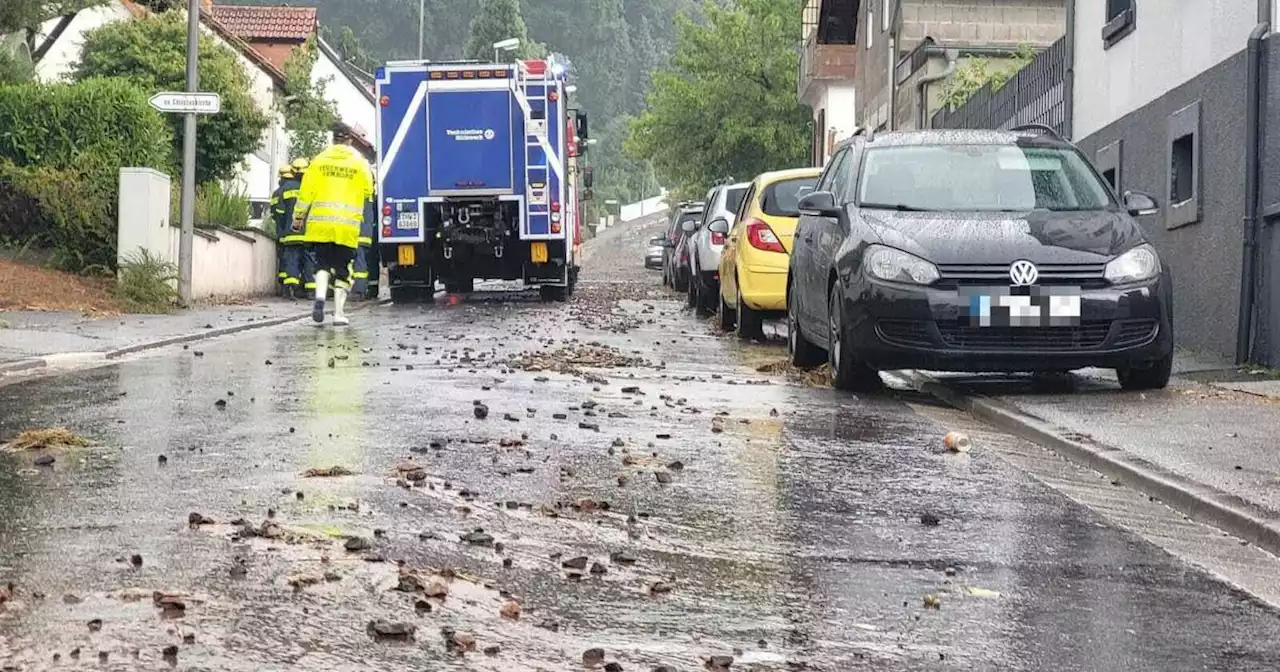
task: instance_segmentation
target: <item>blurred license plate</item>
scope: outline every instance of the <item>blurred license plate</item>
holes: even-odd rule
[[[397,228],[403,230],[417,230],[419,227],[419,213],[415,212],[401,212],[397,218]]]
[[[546,242],[535,242],[531,244],[531,261],[534,263],[546,263],[548,260],[548,250]]]
[[[969,300],[966,320],[970,326],[989,327],[1063,327],[1079,325],[1081,314],[1081,297],[1079,287],[1022,287],[986,289],[966,292]]]
[[[414,245],[404,244],[400,244],[397,249],[398,263],[403,266],[413,266],[416,262],[416,251]]]

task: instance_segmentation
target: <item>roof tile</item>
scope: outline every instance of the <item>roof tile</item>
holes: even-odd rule
[[[303,41],[310,37],[317,27],[317,9],[313,7],[214,5],[212,13],[215,19],[234,34],[246,40],[292,40]]]

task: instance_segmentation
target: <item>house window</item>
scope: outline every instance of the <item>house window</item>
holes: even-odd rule
[[[1106,21],[1101,32],[1104,45],[1104,49],[1110,47],[1122,39],[1134,30],[1136,23],[1136,0],[1106,0]]]
[[[1200,218],[1201,186],[1200,103],[1196,102],[1175,112],[1169,117],[1167,131],[1169,176],[1168,181],[1168,191],[1169,205],[1166,216],[1166,228],[1175,228],[1198,222]]]
[[[1103,177],[1117,194],[1121,193],[1122,181],[1121,169],[1122,163],[1122,140],[1118,140],[1099,149],[1095,156],[1095,165]]]

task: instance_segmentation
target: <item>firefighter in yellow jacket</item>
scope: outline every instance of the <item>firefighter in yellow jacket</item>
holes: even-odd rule
[[[302,181],[294,211],[292,230],[303,233],[303,239],[312,249],[316,261],[315,284],[315,300],[312,316],[317,325],[323,325],[328,284],[332,277],[334,290],[334,325],[347,325],[349,321],[345,314],[345,305],[351,285],[351,266],[359,244],[366,200],[373,197],[373,179],[371,166],[353,146],[354,138],[349,132],[337,132],[335,136],[335,143],[312,160]]]

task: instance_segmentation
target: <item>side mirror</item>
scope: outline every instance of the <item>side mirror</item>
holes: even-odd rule
[[[1156,214],[1159,210],[1158,202],[1151,196],[1142,192],[1129,190],[1124,193],[1123,198],[1124,204],[1126,209],[1131,216],[1140,216]]]
[[[815,191],[803,197],[798,204],[798,209],[802,212],[808,214],[815,214],[821,216],[834,216],[838,213],[838,209],[835,204],[834,196],[831,192],[819,191]]]
[[[589,130],[588,115],[584,113],[578,112],[576,118],[576,122],[575,126],[578,137],[585,141],[589,139]]]
[[[590,190],[593,186],[594,170],[592,166],[587,166],[583,168],[583,187]]]
[[[696,221],[691,220],[687,220],[681,223],[681,228],[683,232],[688,233],[692,233],[696,231],[697,225]]]
[[[726,234],[729,232],[729,225],[726,219],[720,218],[711,222],[708,226],[709,231],[713,233]]]

